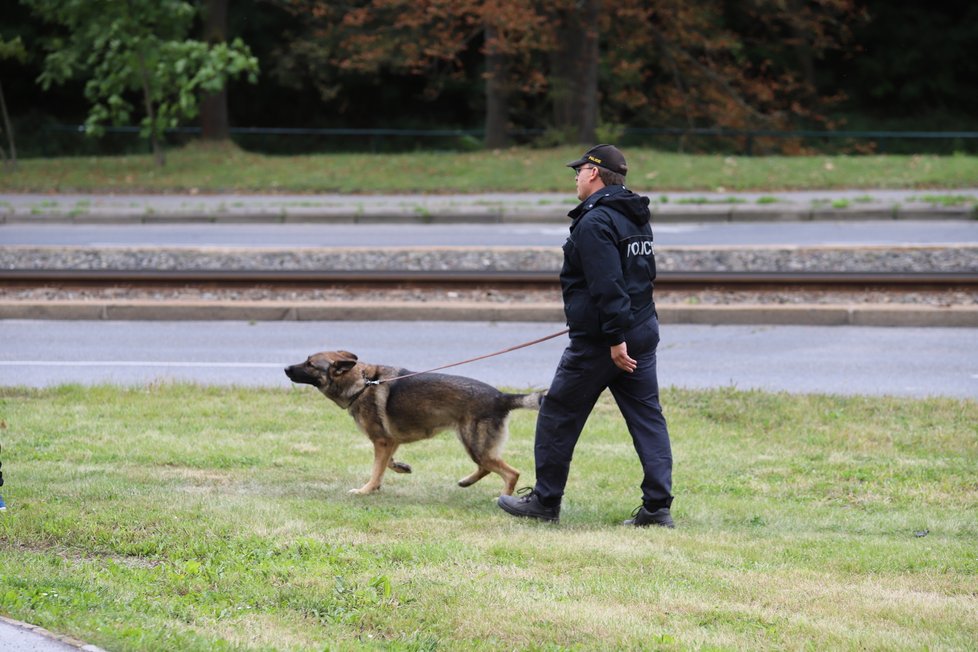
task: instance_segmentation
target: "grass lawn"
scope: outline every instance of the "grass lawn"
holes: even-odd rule
[[[267,156],[249,153],[232,146],[205,146],[197,144],[169,151],[166,167],[156,167],[151,156],[89,157],[20,160],[18,171],[0,170],[0,192],[152,192],[407,193],[550,192],[566,192],[574,187],[565,163],[580,157],[581,147],[546,149],[519,148],[464,153],[428,151],[393,154],[333,154],[298,156]],[[823,156],[795,157],[773,156],[743,157],[680,154],[646,149],[628,149],[630,187],[641,192],[692,191],[726,191],[855,188],[948,188],[973,187],[978,177],[978,157],[962,155],[942,156]]]
[[[400,449],[413,475],[389,474],[383,492],[366,498],[346,493],[368,477],[372,449],[348,416],[310,388],[276,389],[205,388],[180,383],[131,388],[65,386],[48,390],[0,388],[0,438],[8,510],[0,515],[0,612],[111,650],[259,650],[870,649],[973,649],[978,638],[978,402],[810,396],[722,390],[669,390],[662,396],[674,443],[677,530],[640,530],[618,525],[639,503],[637,460],[614,405],[603,397],[579,445],[559,526],[513,520],[493,504],[502,482],[493,476],[465,490],[454,483],[472,469],[454,437],[446,435]],[[514,413],[507,459],[532,483],[532,411]]]

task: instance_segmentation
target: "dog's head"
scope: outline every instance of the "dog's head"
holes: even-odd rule
[[[305,361],[285,368],[285,374],[295,383],[308,384],[314,386],[326,396],[344,407],[349,403],[350,399],[367,385],[362,373],[353,373],[358,364],[358,359],[355,354],[345,351],[328,351],[314,354]]]

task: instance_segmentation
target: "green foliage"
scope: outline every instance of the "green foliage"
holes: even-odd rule
[[[622,142],[627,126],[623,124],[604,122],[600,122],[595,132],[595,138],[598,143],[618,143]]]
[[[132,96],[142,95],[141,136],[157,142],[166,130],[198,115],[199,94],[220,91],[229,79],[243,75],[253,82],[257,80],[258,62],[241,40],[211,45],[187,38],[196,10],[193,4],[180,0],[113,0],[95,3],[84,0],[22,0],[39,15],[64,27],[68,34],[49,39],[43,71],[38,80],[45,89],[77,77],[88,78],[84,94],[92,105],[85,126],[92,135],[100,135],[105,124],[126,124],[136,112]]]
[[[28,55],[20,36],[9,41],[5,41],[0,37],[0,60],[11,59],[17,60],[23,62],[28,59]]]
[[[562,128],[550,126],[533,139],[532,146],[537,149],[548,149],[567,145],[569,143],[574,143],[577,139],[575,130],[571,127],[564,127]]]

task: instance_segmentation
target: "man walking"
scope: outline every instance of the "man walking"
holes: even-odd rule
[[[574,170],[580,205],[570,212],[570,235],[563,248],[564,260],[560,276],[564,307],[570,338],[538,416],[535,439],[536,485],[519,497],[501,495],[497,504],[510,515],[557,522],[574,449],[585,423],[601,393],[608,387],[623,415],[643,468],[642,503],[625,525],[674,527],[670,513],[672,460],[668,430],[659,401],[656,361],[659,330],[653,297],[653,286],[656,273],[648,198],[636,194],[624,187],[627,165],[623,154],[613,145],[597,145],[567,166]]]

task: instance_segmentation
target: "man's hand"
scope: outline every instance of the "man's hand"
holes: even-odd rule
[[[624,342],[617,345],[612,346],[610,350],[612,359],[615,365],[624,371],[630,373],[634,371],[637,367],[637,361],[628,356],[626,343]]]

